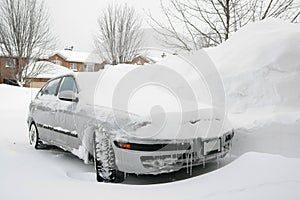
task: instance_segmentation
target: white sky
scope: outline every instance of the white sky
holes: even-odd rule
[[[102,9],[106,7],[109,3],[113,2],[122,3],[126,3],[130,6],[134,6],[136,10],[140,15],[144,17],[145,13],[144,9],[151,10],[151,13],[157,17],[162,17],[160,9],[160,0],[113,0],[115,1],[107,0],[47,0],[45,2],[49,10],[51,25],[54,34],[58,40],[57,44],[57,48],[62,49],[68,46],[74,46],[74,50],[79,51],[91,51],[94,49],[93,40],[93,36],[96,32],[97,28],[97,19]],[[144,26],[147,26],[146,21]]]
[[[111,3],[126,3],[130,6],[133,6],[136,10],[138,14],[146,19],[145,10],[150,10],[152,14],[155,18],[159,20],[164,19],[163,15],[160,8],[160,0],[75,0],[44,0],[49,10],[51,25],[54,35],[58,38],[57,47],[58,49],[62,49],[68,46],[74,46],[74,51],[85,51],[90,52],[94,50],[93,38],[96,33],[97,29],[97,20],[99,16],[102,9],[107,7]],[[149,27],[149,26],[144,19],[144,27]],[[300,0],[295,1],[300,2]]]

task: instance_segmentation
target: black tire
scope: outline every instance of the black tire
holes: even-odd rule
[[[30,126],[29,131],[29,141],[30,145],[34,147],[36,149],[41,149],[43,146],[43,144],[39,137],[38,129],[37,128],[35,124],[33,122]]]
[[[115,159],[115,155],[113,149],[113,148],[108,137],[105,133],[100,133],[97,131],[94,135],[94,162],[96,173],[96,178],[98,182],[104,182],[119,183],[124,181],[124,173],[116,169]]]

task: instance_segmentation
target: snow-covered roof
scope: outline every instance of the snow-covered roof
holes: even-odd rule
[[[31,74],[29,74],[28,78],[53,78],[59,76],[73,73],[73,71],[67,68],[47,61],[38,61],[40,62],[32,63],[28,68],[28,72]],[[35,77],[35,72],[30,73],[32,71],[32,67],[37,66],[37,68],[41,68],[41,71]]]
[[[51,56],[58,54],[62,57],[67,61],[72,62],[90,63],[97,63],[101,64],[103,62],[99,56],[98,55],[98,54],[91,52],[93,53],[87,52],[82,52],[67,50],[56,50],[58,51],[54,51]]]

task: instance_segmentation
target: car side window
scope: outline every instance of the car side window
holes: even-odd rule
[[[77,88],[74,78],[70,76],[67,76],[66,78],[65,76],[60,87],[59,92],[66,91],[72,91],[76,93],[77,93]]]
[[[51,81],[45,86],[41,92],[41,95],[57,95],[57,91],[58,87],[59,84],[61,79],[59,78],[57,79],[56,79],[52,81]]]

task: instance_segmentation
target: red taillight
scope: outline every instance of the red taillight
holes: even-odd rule
[[[125,149],[130,149],[131,147],[132,146],[128,143],[126,143],[118,142],[118,146]]]

